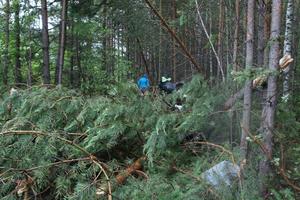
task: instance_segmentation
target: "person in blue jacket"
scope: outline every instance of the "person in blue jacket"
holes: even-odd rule
[[[145,74],[141,77],[140,77],[137,83],[138,85],[138,87],[140,90],[143,97],[146,93],[148,89],[149,91],[150,86],[150,82],[148,78],[147,74]]]

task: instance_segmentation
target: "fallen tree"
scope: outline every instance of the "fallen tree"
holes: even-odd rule
[[[231,96],[227,99],[223,106],[224,110],[228,110],[232,108],[238,100],[242,98],[244,94],[244,87],[237,92]],[[280,70],[282,72],[286,69],[289,64],[293,62],[293,58],[290,55],[286,55],[282,57],[279,62]],[[257,87],[261,86],[267,82],[267,77],[265,76],[259,76],[252,81],[252,89],[256,89]]]

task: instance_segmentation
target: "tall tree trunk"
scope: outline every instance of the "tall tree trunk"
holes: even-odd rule
[[[264,39],[265,43],[264,54],[264,66],[267,67],[269,62],[269,52],[270,48],[267,44],[270,38],[270,34],[271,20],[272,1],[270,0],[266,0],[265,3],[265,7],[264,26]]]
[[[22,82],[21,69],[20,52],[20,15],[19,17],[20,11],[20,4],[19,0],[17,0],[13,3],[15,3],[14,8],[15,12],[15,84],[17,85],[21,83]]]
[[[43,57],[43,83],[46,84],[50,84],[50,70],[49,51],[49,44],[48,25],[48,17],[47,4],[47,0],[41,0],[41,4],[42,10],[41,8],[42,22],[42,39]]]
[[[265,46],[264,35],[264,25],[266,8],[264,0],[259,0],[258,5],[258,22],[257,29],[258,33],[257,50],[257,66],[262,67],[264,63],[264,50]]]
[[[243,113],[242,124],[243,128],[242,131],[240,147],[241,157],[241,161],[246,161],[247,153],[247,142],[246,138],[248,135],[248,131],[250,131],[251,106],[252,88],[252,82],[251,80],[247,80],[245,84],[244,95]],[[255,0],[248,0],[247,11],[247,31],[246,36],[247,34],[246,41],[246,59],[245,68],[247,69],[251,69],[253,64],[253,50],[254,28],[254,16]]]
[[[74,41],[74,25],[73,16],[71,20],[70,18],[70,25],[69,23],[70,33],[70,49],[71,53],[70,60],[70,65],[69,80],[70,86],[73,88],[75,88],[74,83],[74,70],[75,58]]]
[[[33,59],[32,50],[32,25],[31,21],[28,25],[28,35],[29,47],[27,52],[26,53],[26,58],[28,66],[27,67],[27,84],[28,86],[32,86],[32,57]],[[26,1],[25,2],[25,13],[29,13],[30,11],[30,1],[28,0]]]
[[[9,27],[10,21],[10,0],[6,0],[5,11],[5,31],[4,29],[5,35],[5,44],[4,57],[3,74],[3,81],[4,85],[7,85],[8,83],[8,77],[9,59],[9,49],[10,31]]]
[[[79,73],[78,74],[78,87],[80,87],[82,79],[84,82],[85,80],[85,74],[84,76],[81,64],[81,47],[79,38],[79,34],[77,32],[75,41],[76,45],[76,61]]]
[[[209,78],[210,86],[214,85],[213,84],[213,79],[214,81],[213,74],[213,61],[212,54],[212,50],[210,47],[209,52],[209,72],[210,80]],[[209,19],[209,38],[212,38],[212,7],[211,9],[212,5],[210,3],[209,5],[209,12],[210,10]],[[213,49],[214,49],[214,48],[213,44],[211,44]],[[214,50],[215,55],[217,56],[217,55]]]
[[[263,196],[266,192],[267,188],[267,177],[271,174],[270,161],[267,159],[272,156],[272,143],[274,131],[274,124],[275,112],[277,100],[277,75],[270,75],[268,79],[267,100],[264,106],[263,110],[264,116],[262,119],[263,125],[262,129],[263,133],[263,143],[268,155],[264,155],[263,160],[261,160],[260,165],[259,174],[260,172],[260,188]],[[278,70],[279,55],[280,47],[279,45],[280,33],[281,5],[282,4],[281,0],[272,0],[272,5],[271,32],[270,39],[272,41],[270,45],[269,64],[269,70],[274,71]]]
[[[65,43],[66,33],[66,25],[67,7],[67,0],[62,0],[61,3],[61,16],[60,25],[59,42],[58,55],[57,60],[55,81],[57,85],[61,85],[62,83],[62,74],[64,62]]]
[[[28,58],[28,65],[27,80],[27,84],[28,86],[32,86],[32,45],[30,41],[29,45]],[[29,41],[33,40],[32,39],[31,25],[30,27],[29,25]]]
[[[222,79],[223,80],[225,80],[225,76],[223,72],[223,75],[222,72],[223,70],[224,71],[223,62],[223,42],[224,24],[224,11],[225,9],[224,0],[220,0],[219,3],[219,27],[218,38],[218,42],[217,46],[218,48],[217,53],[218,51],[218,56],[220,59],[220,67],[222,70],[217,70],[217,78],[219,78],[219,73],[221,73]]]
[[[157,81],[160,82],[162,75],[162,56],[163,58],[162,53],[163,47],[162,42],[163,44],[163,38],[162,33],[163,35],[162,25],[163,27],[162,22],[160,22],[159,33],[159,42],[158,59],[158,70]],[[163,16],[162,5],[162,0],[159,0],[159,8],[162,16]]]
[[[291,51],[292,45],[292,36],[293,10],[294,3],[293,0],[288,0],[287,6],[286,17],[285,37],[284,44],[284,50],[283,55],[291,55],[292,53],[292,49]],[[283,74],[283,96],[287,98],[289,94],[289,78],[290,66],[288,66],[284,69]]]
[[[175,83],[177,78],[176,75],[176,69],[177,71],[176,64],[176,42],[174,38],[172,38],[172,60],[173,72],[172,77],[173,75],[173,80]],[[173,5],[172,20],[174,20],[175,22],[176,18],[176,11],[177,13],[176,6],[176,0],[173,0],[172,3]]]

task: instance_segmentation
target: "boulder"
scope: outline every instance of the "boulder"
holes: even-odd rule
[[[206,182],[214,187],[214,188],[219,189],[224,186],[231,186],[234,180],[238,178],[240,173],[240,167],[237,165],[229,161],[222,161],[211,168],[207,170],[201,174],[201,178],[203,178]]]

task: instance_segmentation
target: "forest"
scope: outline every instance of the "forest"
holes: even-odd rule
[[[0,200],[90,200],[94,199],[125,200],[294,200],[300,199],[300,56],[300,2],[296,0],[0,0]]]

